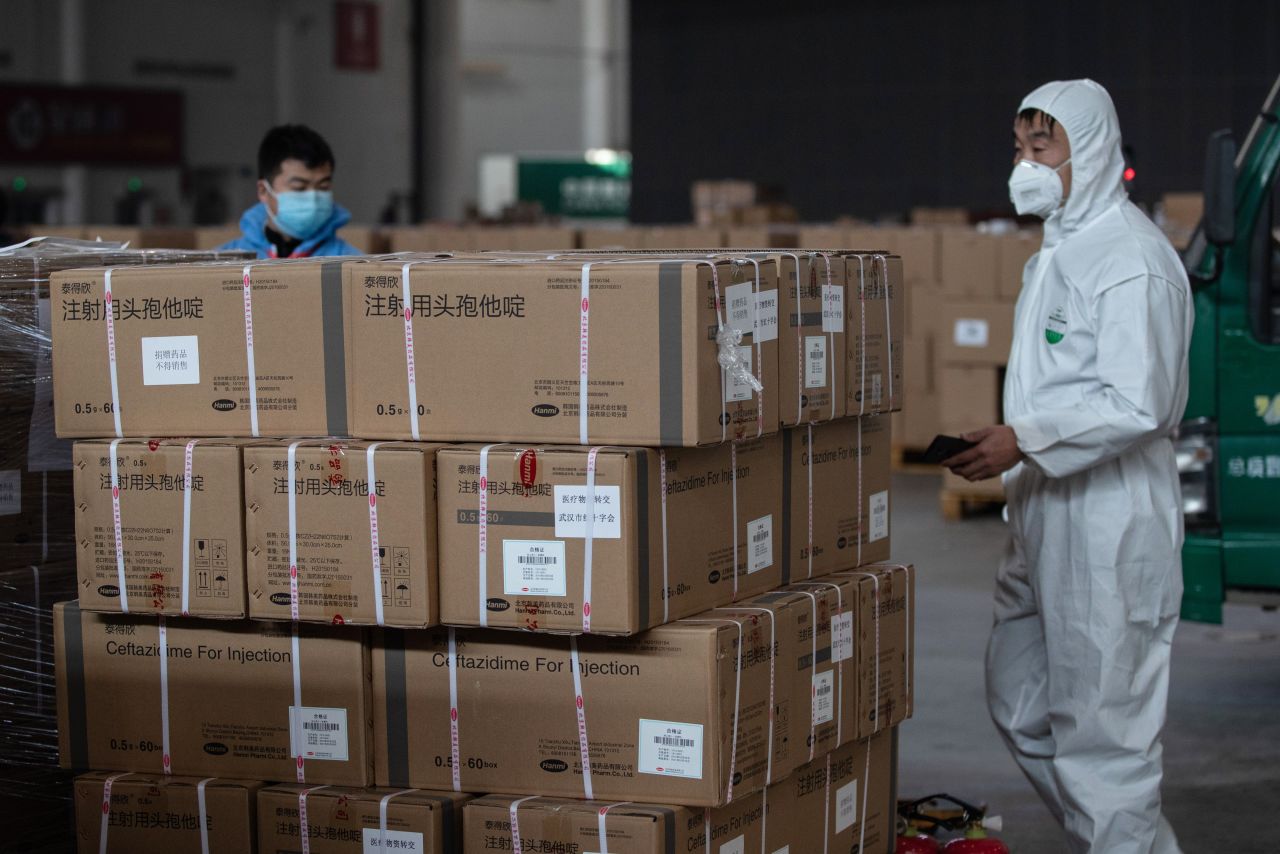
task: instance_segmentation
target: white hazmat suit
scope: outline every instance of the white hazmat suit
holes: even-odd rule
[[[1015,333],[1004,390],[1005,423],[1012,427],[1025,460],[1005,475],[1011,538],[997,579],[994,626],[987,653],[988,701],[992,717],[1022,768],[1067,832],[1071,851],[1113,854],[1179,852],[1174,833],[1161,814],[1162,728],[1165,720],[1171,645],[1181,598],[1182,505],[1171,435],[1185,408],[1188,381],[1187,358],[1193,315],[1188,279],[1170,243],[1124,193],[1120,130],[1107,90],[1090,80],[1048,83],[1028,96],[1019,109],[1034,108],[1055,119],[1071,145],[1072,182],[1066,203],[1047,218],[1041,251],[1028,262],[1016,310]]]

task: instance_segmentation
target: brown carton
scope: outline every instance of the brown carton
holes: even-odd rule
[[[146,618],[89,613],[70,601],[54,607],[54,625],[60,765],[70,768],[106,768],[153,773],[163,770],[166,756],[173,774],[286,781],[300,778],[311,784],[368,785],[371,769],[368,652],[361,629],[261,623],[217,623],[193,619]]]
[[[73,446],[77,564],[81,607],[94,611],[234,618],[246,616],[242,475],[242,440],[140,439],[81,441]]]
[[[795,660],[796,680],[809,690],[808,716],[802,706],[795,725],[806,736],[803,742],[808,748],[802,751],[797,764],[808,762],[858,737],[859,688],[856,623],[858,598],[856,577],[831,576],[827,578],[800,582],[783,589],[788,593],[801,597],[798,644],[801,653]]]
[[[781,333],[779,349],[780,421],[783,426],[820,422],[842,417],[846,412],[845,378],[847,272],[841,258],[822,253],[778,251],[770,254],[778,268]]]
[[[782,523],[782,456],[779,436],[703,449],[606,448],[491,446],[487,452],[477,446],[444,448],[438,453],[441,476],[439,493],[441,621],[447,624],[627,635],[777,586],[783,578],[775,536]],[[587,557],[588,466],[594,458],[594,506],[589,564]]]
[[[169,227],[105,226],[85,226],[86,239],[114,243],[127,244],[129,249],[196,249],[196,234],[194,229]]]
[[[93,772],[76,777],[74,786],[78,854],[165,854],[206,851],[221,854],[256,854],[256,794],[264,784],[256,781],[172,776],[131,772]]]
[[[923,288],[937,288],[939,283],[940,230],[932,227],[909,227],[887,229],[892,235],[890,245],[894,252],[903,258],[904,278],[908,285]]]
[[[939,370],[939,396],[941,412],[941,426],[944,431],[956,435],[1001,423],[1001,370],[986,366],[964,366],[944,365]]]
[[[701,227],[693,225],[669,225],[665,226],[650,226],[642,228],[642,249],[691,249],[721,247],[725,246],[725,234],[721,229],[713,227]]]
[[[74,536],[73,483],[72,472],[67,470],[43,470],[46,466],[42,461],[51,455],[42,451],[41,435],[32,429],[33,420],[29,409],[0,414],[0,435],[6,438],[0,448],[0,553],[8,567],[42,564],[50,561],[71,560]],[[42,435],[51,439],[51,430],[45,430]],[[57,456],[61,465],[61,453],[59,449]]]
[[[342,787],[312,787],[294,784],[282,784],[260,789],[257,796],[258,826],[258,854],[294,854],[303,849],[315,854],[363,854],[367,852],[402,851],[417,854],[460,854],[462,839],[462,809],[470,797],[451,792],[407,791],[392,789],[361,789]],[[305,849],[301,838],[302,815],[305,811],[307,834]],[[385,823],[381,812],[385,802]]]
[[[501,788],[514,793],[715,806],[760,790],[770,774],[771,694],[776,703],[787,678],[767,620],[753,621],[713,611],[698,619],[675,622],[632,638],[572,637],[462,629],[381,632],[374,653],[376,776],[380,784],[483,792]]]
[[[250,618],[413,627],[433,626],[438,618],[435,477],[437,445],[329,440],[271,442],[244,449],[244,502]],[[297,600],[292,597],[291,568],[297,566]]]
[[[1013,301],[1017,299],[1023,283],[1023,273],[1028,260],[1040,250],[1042,237],[1039,231],[1022,231],[1000,237],[1000,261],[997,296],[1002,300]]]
[[[443,252],[468,251],[477,249],[477,232],[472,229],[466,229],[450,224],[393,227],[386,232],[388,251],[395,253],[406,252]]]
[[[829,580],[838,581],[845,577],[853,578],[857,586],[856,609],[852,618],[854,636],[853,653],[858,681],[857,702],[857,738],[867,738],[911,718],[914,706],[914,623],[915,615],[914,566],[882,564],[832,575]]]
[[[907,337],[904,372],[905,382],[903,411],[894,414],[893,441],[894,445],[923,451],[940,431],[940,407],[937,376],[934,361],[936,339],[931,333]]]
[[[389,248],[389,239],[377,226],[348,224],[338,231],[338,237],[353,245],[359,253],[368,254],[377,254],[387,252]]]
[[[784,479],[787,485],[780,545],[783,581],[818,577],[839,570],[889,559],[890,516],[891,439],[889,415],[849,419],[783,431]]]
[[[906,307],[902,260],[894,255],[850,253],[845,256],[848,287],[845,302],[846,328],[846,415],[853,416],[900,410],[903,396],[903,358],[906,328]]]
[[[691,446],[776,432],[778,420],[777,332],[776,272],[763,262],[758,284],[752,266],[729,261],[680,261],[643,258],[523,261],[498,258],[415,263],[367,262],[352,265],[348,277],[354,434],[362,437]],[[721,352],[735,361],[736,372],[725,370],[717,360]],[[407,267],[411,323],[404,323]],[[589,300],[584,297],[584,275],[591,283]],[[762,384],[754,390],[747,374]],[[733,344],[735,329],[744,336]]]
[[[579,244],[584,250],[636,250],[645,248],[644,229],[636,227],[608,226],[584,227],[579,233]]]
[[[1012,342],[1014,322],[1014,304],[1005,302],[985,301],[962,301],[951,299],[944,303],[938,322],[938,358],[941,365],[977,365],[1000,366],[1007,363]]]
[[[948,228],[940,231],[940,279],[943,290],[950,296],[973,299],[995,299],[998,293],[1000,238],[971,229]]]
[[[346,381],[341,259],[68,270],[51,276],[53,365],[56,429],[61,437],[176,435],[194,436],[345,435],[347,431]],[[105,281],[110,271],[111,299],[107,299]],[[250,362],[254,365],[254,383],[248,381]],[[251,286],[243,287],[246,268]]]

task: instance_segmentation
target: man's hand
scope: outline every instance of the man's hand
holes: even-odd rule
[[[975,447],[960,453],[944,461],[943,465],[956,474],[972,482],[993,478],[1014,467],[1024,456],[1018,447],[1016,435],[1011,427],[1004,425],[997,425],[961,435],[961,439],[976,443]]]

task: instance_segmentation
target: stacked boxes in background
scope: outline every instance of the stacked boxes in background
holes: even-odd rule
[[[430,853],[513,848],[512,836],[594,851],[632,839],[761,852],[829,846],[888,852],[893,844],[895,727],[911,715],[914,569],[890,564],[890,417],[908,397],[903,266],[895,254],[878,251],[689,251],[453,254],[80,270],[57,274],[53,329],[56,424],[61,435],[75,437],[75,513],[80,599],[54,609],[61,764],[92,772],[76,784],[82,850],[166,850],[202,836],[227,851],[363,851],[408,844]]]

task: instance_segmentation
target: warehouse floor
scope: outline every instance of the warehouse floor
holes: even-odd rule
[[[984,697],[983,657],[991,619],[991,593],[997,559],[1005,539],[1004,523],[996,512],[955,523],[943,523],[938,511],[938,477],[895,474],[893,516],[895,559],[915,562],[919,571],[917,586],[915,717],[902,728],[899,792],[903,797],[945,791],[972,801],[985,801],[1006,823],[1001,836],[1016,854],[1059,854],[1067,851],[1060,832],[1009,756],[988,717]],[[1280,615],[1253,607],[1229,606],[1224,627],[1183,623],[1176,635],[1166,745],[1165,809],[1185,852],[1276,851],[1275,829],[1269,819],[1280,814]]]

